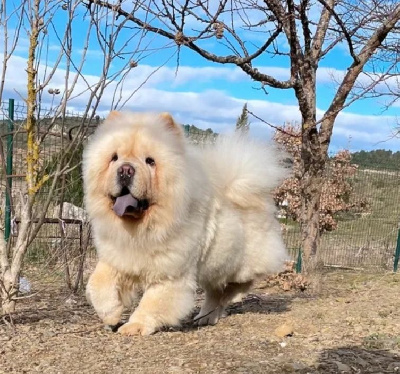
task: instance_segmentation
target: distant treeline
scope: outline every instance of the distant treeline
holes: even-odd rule
[[[213,134],[218,135],[210,128],[204,130],[195,126],[196,125],[191,125],[185,124],[187,125],[183,125],[185,131],[190,134],[195,133],[207,135],[209,135]]]
[[[352,158],[351,162],[358,165],[362,168],[383,169],[400,170],[400,151],[394,152],[390,150],[377,149],[379,150],[367,151],[361,151],[352,153]]]

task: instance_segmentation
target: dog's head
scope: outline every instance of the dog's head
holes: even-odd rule
[[[157,114],[122,112],[112,112],[98,128],[89,143],[84,153],[83,163],[85,192],[85,200],[89,215],[93,218],[112,215],[116,218],[137,221],[148,220],[149,216],[157,214],[173,214],[179,205],[180,194],[184,195],[184,180],[181,176],[185,168],[185,144],[182,130],[168,113]]]

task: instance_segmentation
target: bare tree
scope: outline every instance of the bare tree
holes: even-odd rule
[[[17,24],[12,30],[9,26],[9,21],[10,17],[14,14],[21,15],[25,4],[23,1],[19,6],[14,7],[10,14],[8,11],[7,4],[6,0],[1,0],[0,24],[3,35],[3,49],[2,53],[3,57],[3,67],[1,71],[0,86],[0,101],[1,101],[6,75],[8,62],[16,48],[20,35],[21,28],[22,22],[22,17],[19,17]]]
[[[24,126],[19,130],[24,133],[26,176],[20,185],[19,198],[20,210],[18,220],[18,232],[12,246],[0,245],[0,306],[3,314],[13,313],[18,295],[19,279],[25,255],[29,246],[35,238],[46,219],[46,215],[56,196],[60,180],[73,169],[77,167],[76,154],[81,148],[92,123],[97,124],[99,117],[96,112],[107,89],[111,94],[108,101],[108,110],[123,97],[123,82],[138,64],[132,60],[141,49],[142,30],[120,41],[119,35],[125,22],[116,23],[117,15],[106,12],[92,12],[78,0],[66,2],[61,0],[23,0],[20,5],[9,13],[4,0],[0,9],[0,25],[3,30],[4,44],[1,70],[0,101],[7,85],[13,77],[8,74],[9,63],[14,56],[21,30],[26,30],[28,35],[28,45],[26,75],[26,91],[16,92],[25,102],[27,110]],[[60,138],[57,149],[53,155],[56,159],[50,170],[44,163],[46,140],[55,134]],[[73,133],[67,125],[68,106],[77,102],[83,103],[79,115],[79,122],[75,124]],[[89,78],[84,74],[89,48],[101,53],[96,63],[98,76],[93,74],[93,66]],[[43,102],[47,92],[52,96],[50,111],[43,113]],[[73,35],[77,31],[78,24],[82,36],[77,43]],[[124,50],[129,46],[130,56],[129,60],[124,57]],[[50,47],[58,51],[50,57],[49,53]],[[117,58],[119,63],[110,68]],[[60,18],[65,21],[60,28]],[[60,84],[60,74],[65,81]],[[70,288],[77,289],[77,283]]]
[[[208,60],[216,63],[236,65],[265,90],[269,87],[286,90],[293,90],[298,101],[302,119],[301,144],[301,187],[302,205],[300,218],[302,229],[303,250],[306,259],[315,258],[319,241],[319,209],[324,169],[335,120],[342,109],[365,95],[389,76],[395,62],[383,65],[379,74],[371,75],[367,85],[356,85],[364,77],[363,71],[374,58],[378,61],[382,46],[398,43],[398,31],[400,15],[400,4],[395,0],[363,0],[355,2],[348,0],[265,0],[261,2],[253,0],[222,0],[215,2],[188,0],[183,2],[164,0],[152,0],[136,3],[136,9],[132,10],[129,1],[84,0],[91,9],[106,9],[117,14],[122,22],[133,24],[147,33],[154,33],[175,44],[178,51],[185,46]],[[337,47],[346,47],[351,60],[339,81],[334,95],[329,106],[321,118],[317,119],[316,93],[317,73],[320,62]],[[287,59],[289,70],[287,80],[271,74],[267,67],[258,66],[266,56],[279,56]],[[395,53],[392,48],[392,59]]]

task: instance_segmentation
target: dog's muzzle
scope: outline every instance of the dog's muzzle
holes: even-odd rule
[[[135,171],[134,167],[130,164],[126,163],[124,164],[118,168],[117,172],[119,184],[123,187],[127,187],[131,185],[132,183],[135,172]]]

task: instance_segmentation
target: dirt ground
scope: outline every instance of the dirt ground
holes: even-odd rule
[[[237,303],[228,308],[229,315],[215,326],[198,328],[193,326],[188,319],[180,329],[159,332],[149,337],[124,337],[105,329],[100,323],[93,310],[86,302],[83,296],[71,296],[66,293],[60,282],[50,282],[41,292],[21,301],[11,327],[4,318],[0,323],[0,373],[225,373],[400,373],[400,274],[371,274],[334,272],[323,274],[319,280],[319,290],[313,292],[296,290],[284,291],[278,286],[268,287],[262,282],[241,303]]]

